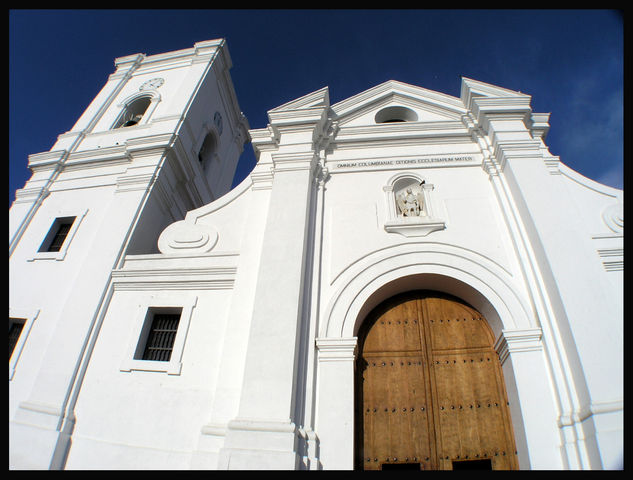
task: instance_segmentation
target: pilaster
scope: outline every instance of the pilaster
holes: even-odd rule
[[[317,409],[317,420],[316,429],[321,443],[319,459],[324,469],[341,470],[350,470],[354,468],[354,412],[355,358],[357,347],[357,337],[344,338],[316,338],[318,364]]]
[[[499,356],[507,386],[516,386],[517,392],[508,391],[509,398],[518,398],[518,402],[510,402],[509,407],[513,423],[519,464],[520,469],[560,469],[565,467],[558,452],[561,440],[556,427],[556,418],[558,413],[554,407],[556,400],[544,392],[552,392],[550,376],[544,354],[542,340],[542,332],[538,327],[530,329],[504,330],[496,343],[495,348]]]
[[[273,178],[268,216],[265,229],[258,273],[238,417],[228,423],[224,447],[220,452],[218,468],[235,469],[298,468],[300,460],[298,444],[300,440],[300,419],[293,418],[298,378],[298,358],[301,341],[302,323],[310,321],[303,314],[306,270],[310,262],[307,242],[311,223],[311,202],[314,197],[315,176],[319,170],[319,159],[314,142],[321,137],[327,112],[327,102],[321,103],[324,94],[312,96],[309,102],[269,113],[272,130],[280,139],[278,148],[259,159],[261,164],[270,163]]]

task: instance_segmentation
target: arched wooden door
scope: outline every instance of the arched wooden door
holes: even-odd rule
[[[359,352],[356,369],[356,468],[370,470],[393,469],[518,469],[507,398],[500,363],[493,347],[494,338],[487,322],[474,308],[454,297],[432,291],[416,291],[396,296],[382,303],[368,316],[359,334]]]

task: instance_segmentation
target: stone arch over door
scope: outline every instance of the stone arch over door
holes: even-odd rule
[[[354,468],[354,370],[359,329],[367,315],[384,300],[403,292],[419,289],[435,290],[458,297],[472,306],[486,318],[495,339],[494,347],[501,358],[512,419],[519,468],[530,468],[531,462],[528,444],[542,442],[545,438],[553,444],[557,441],[556,433],[550,430],[542,432],[543,405],[536,407],[532,399],[535,389],[549,389],[547,368],[542,351],[541,334],[528,302],[511,280],[511,275],[499,265],[471,251],[454,246],[429,242],[412,242],[385,248],[366,255],[344,268],[332,281],[333,292],[323,311],[316,339],[317,365],[316,427],[320,440],[322,468],[350,469]],[[555,413],[546,405],[546,415],[555,419]]]
[[[326,308],[319,331],[319,337],[354,337],[368,312],[380,302],[394,294],[413,289],[434,289],[457,296],[477,308],[487,318],[496,338],[501,336],[503,330],[526,329],[537,327],[530,304],[512,280],[512,275],[500,265],[473,251],[452,245],[429,242],[411,242],[392,246],[372,252],[349,265],[337,275],[332,283],[334,291]]]
[[[365,470],[405,469],[426,470],[473,468],[509,470],[518,468],[514,437],[501,365],[494,349],[494,337],[485,318],[477,310],[457,297],[432,290],[413,290],[388,298],[371,311],[360,328],[355,366],[355,468]]]

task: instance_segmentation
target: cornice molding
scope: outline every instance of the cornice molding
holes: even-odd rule
[[[315,345],[318,352],[318,362],[341,362],[354,361],[357,348],[357,337],[345,338],[336,337],[334,338],[326,338],[323,337],[315,339]]]
[[[502,97],[521,98],[526,98],[531,101],[531,96],[523,93],[465,77],[462,78],[460,97],[463,103],[468,109],[472,109],[471,104],[474,99],[484,97],[489,97],[498,98]]]
[[[501,364],[503,364],[511,354],[531,352],[535,352],[543,350],[542,337],[542,330],[539,328],[527,329],[503,330],[501,335],[497,340],[494,347],[499,357]]]
[[[289,111],[303,110],[315,108],[327,108],[330,106],[329,93],[329,89],[327,86],[303,96],[274,108],[268,111],[268,114]]]
[[[470,138],[471,135],[469,130],[460,119],[455,121],[417,122],[376,124],[362,126],[348,127],[342,126],[337,132],[333,140],[336,145],[342,145],[347,143],[406,140],[452,137],[466,137]]]
[[[68,150],[57,150],[55,151],[51,151],[32,154],[28,156],[28,168],[35,172],[54,168],[58,165],[61,164],[68,154]]]
[[[503,141],[499,141],[493,140],[493,156],[499,166],[499,167],[502,172],[506,164],[509,159],[518,159],[520,158],[533,159],[542,157],[542,153],[540,149],[541,144],[540,140],[525,140]]]
[[[135,66],[139,67],[138,72],[142,73],[150,69],[157,68],[160,63],[161,68],[178,63],[192,63],[207,62],[213,59],[218,51],[223,52],[224,59],[230,66],[230,58],[225,51],[226,47],[225,39],[216,39],[194,43],[194,47],[163,53],[152,55],[148,55],[139,53],[121,57],[115,59],[116,72],[110,77],[116,77],[124,75],[126,71]]]
[[[233,289],[237,271],[237,267],[211,267],[203,268],[181,267],[157,269],[148,268],[131,270],[125,269],[112,271],[112,282],[115,291],[128,290],[126,291],[159,289],[166,290],[195,290],[202,289],[206,290],[227,289]]]
[[[294,153],[296,152],[284,153],[272,153],[271,158],[273,165],[273,174],[276,172],[304,170],[311,170],[318,161],[318,155],[314,150],[309,152],[302,152]]]
[[[549,123],[550,113],[532,113],[529,119],[528,126],[533,137],[545,140],[550,127]]]
[[[385,82],[335,104],[331,108],[337,118],[349,115],[368,104],[373,104],[393,95],[400,95],[411,100],[441,107],[443,109],[450,110],[460,115],[466,113],[464,106],[460,100],[452,96],[420,87],[393,80]]]
[[[527,123],[530,118],[532,111],[530,105],[530,98],[514,97],[499,97],[495,98],[477,97],[472,100],[470,108],[474,117],[481,126],[487,131],[490,119],[495,119],[494,115],[497,115],[496,119],[519,119]]]

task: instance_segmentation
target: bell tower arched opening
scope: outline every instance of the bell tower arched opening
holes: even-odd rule
[[[432,290],[411,290],[388,297],[370,310],[358,331],[358,344],[355,373],[355,468],[371,470],[394,469],[518,469],[513,430],[501,365],[494,349],[495,337],[485,317],[471,305],[458,297]]]

